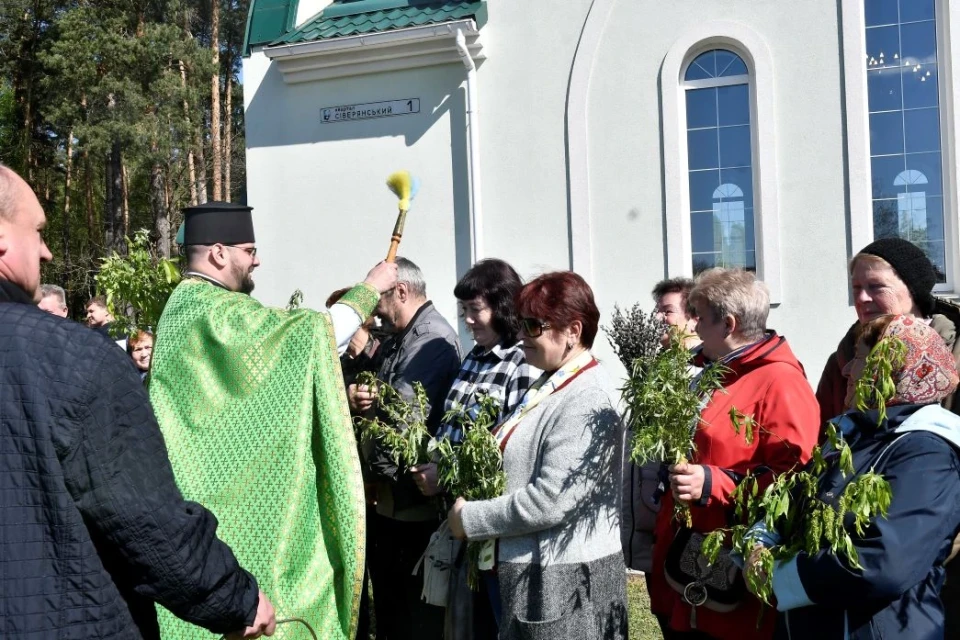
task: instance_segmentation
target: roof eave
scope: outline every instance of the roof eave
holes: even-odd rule
[[[362,34],[309,42],[267,46],[262,51],[270,60],[276,60],[287,84],[436,65],[460,61],[455,42],[457,30],[463,31],[471,56],[477,61],[485,58],[479,38],[480,34],[475,19],[465,19],[367,34]]]

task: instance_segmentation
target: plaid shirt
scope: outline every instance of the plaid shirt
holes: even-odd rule
[[[468,353],[447,396],[444,409],[448,411],[455,406],[463,406],[470,407],[476,404],[476,392],[491,396],[499,401],[501,408],[498,423],[518,405],[527,391],[540,375],[542,371],[526,363],[520,342],[508,347],[498,345],[487,351],[478,345]],[[438,437],[449,437],[455,442],[462,440],[462,432],[459,426],[446,423],[439,428]]]

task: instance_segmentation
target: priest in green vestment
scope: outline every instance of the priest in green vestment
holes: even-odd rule
[[[252,271],[259,265],[250,208],[226,203],[214,203],[185,209],[184,243],[188,269],[167,303],[159,323],[149,382],[150,396],[164,436],[179,488],[187,499],[201,503],[219,518],[219,536],[232,547],[240,563],[255,575],[277,610],[277,619],[298,618],[308,622],[319,638],[353,640],[364,569],[364,498],[358,456],[337,354],[374,310],[380,294],[396,285],[396,265],[380,263],[328,311],[268,309],[248,295],[253,289]],[[211,634],[160,611],[161,633],[165,640],[212,638]],[[277,626],[278,638],[310,638],[299,622]]]

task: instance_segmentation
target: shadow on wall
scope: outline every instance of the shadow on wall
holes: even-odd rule
[[[249,149],[269,147],[388,137],[403,137],[406,145],[411,148],[440,120],[449,113],[451,117],[451,130],[465,137],[464,92],[464,71],[461,65],[453,64],[403,71],[286,84],[275,61],[269,67],[246,112],[246,144]],[[321,108],[396,100],[407,100],[412,98],[420,99],[420,113],[342,122],[322,123]],[[452,146],[465,153],[465,140],[452,140]]]
[[[432,216],[453,215],[457,280],[472,266],[465,82],[465,69],[458,63],[408,70],[290,84],[286,84],[276,62],[272,63],[249,104],[246,114],[246,142],[248,150],[351,141],[402,138],[407,150],[396,157],[397,167],[435,175],[445,173],[443,163],[449,163],[450,184],[437,184],[435,179],[425,183],[424,188],[436,194],[438,190],[451,189],[448,202],[452,202],[453,212],[425,211]],[[321,112],[323,108],[413,98],[420,99],[420,113],[344,122],[322,123]],[[342,154],[347,148],[340,145],[317,157],[328,158],[322,171],[330,177],[339,171],[361,173],[365,171],[362,153]],[[442,137],[448,144],[436,143],[438,131],[431,135],[429,144],[416,144],[435,126],[443,127]],[[458,330],[463,345],[472,345],[472,341],[461,322]],[[396,153],[395,145],[384,144],[383,153]],[[272,154],[282,164],[287,156]],[[376,175],[376,182],[387,177]],[[419,256],[409,255],[415,262]]]

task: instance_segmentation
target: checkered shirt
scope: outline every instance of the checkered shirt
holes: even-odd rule
[[[498,345],[487,351],[478,345],[466,356],[445,401],[445,412],[456,406],[465,406],[470,407],[475,405],[477,393],[489,395],[500,401],[501,409],[498,423],[518,405],[527,391],[540,375],[542,371],[526,363],[520,342],[508,347]],[[438,436],[449,437],[455,442],[462,440],[462,432],[458,425],[446,423],[439,428]]]

